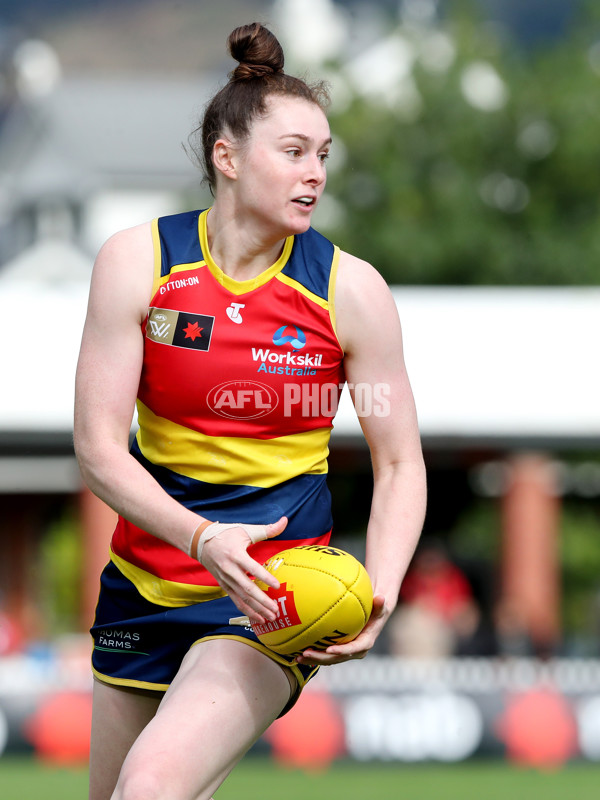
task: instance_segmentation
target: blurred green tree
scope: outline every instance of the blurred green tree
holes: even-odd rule
[[[600,541],[598,534],[600,523],[600,511],[592,505],[585,503],[568,502],[563,506],[560,546],[562,573],[563,601],[563,623],[566,637],[588,641],[592,654],[598,655],[598,635],[600,628]]]
[[[44,617],[48,635],[53,636],[79,630],[80,624],[81,568],[83,555],[81,527],[76,508],[68,504],[50,524],[43,539],[40,550],[39,581],[38,589],[40,606],[44,609]]]
[[[332,158],[326,201],[317,227],[350,251],[375,264],[389,283],[453,285],[597,285],[600,256],[600,197],[598,175],[600,104],[600,38],[590,21],[599,17],[593,6],[587,9],[586,23],[575,26],[565,38],[528,51],[517,45],[505,30],[477,18],[471,7],[466,13],[461,5],[448,4],[448,16],[433,28],[395,23],[384,43],[374,46],[371,53],[336,67],[331,126],[348,160]],[[335,104],[337,90],[348,102]],[[377,47],[386,49],[377,63]]]

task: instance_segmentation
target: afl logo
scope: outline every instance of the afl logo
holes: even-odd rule
[[[278,395],[270,386],[254,381],[228,381],[213,388],[207,395],[207,403],[213,412],[223,417],[231,419],[246,420],[254,419],[265,416],[275,409],[278,404]]]
[[[277,346],[281,346],[285,344],[290,344],[292,348],[297,350],[303,348],[306,344],[306,334],[299,328],[295,326],[290,326],[284,325],[275,332],[273,336],[273,343]],[[288,333],[290,329],[295,332],[295,335]]]

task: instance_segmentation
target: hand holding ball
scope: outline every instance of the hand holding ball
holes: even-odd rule
[[[298,655],[308,648],[324,651],[330,645],[344,643],[355,639],[370,618],[373,602],[373,592],[369,576],[364,566],[348,552],[328,546],[309,545],[287,549],[271,557],[263,566],[280,582],[280,588],[276,590],[258,582],[278,604],[279,612],[276,620],[263,623],[252,623],[252,628],[261,642],[276,653],[287,655]]]

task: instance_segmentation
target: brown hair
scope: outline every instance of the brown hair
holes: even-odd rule
[[[288,75],[283,71],[284,63],[283,49],[274,34],[257,22],[235,28],[228,37],[228,48],[231,55],[239,64],[229,75],[229,81],[212,99],[206,107],[202,124],[190,135],[190,145],[202,167],[212,192],[216,184],[216,174],[212,159],[213,145],[225,131],[238,141],[242,141],[248,137],[253,120],[266,112],[266,100],[271,95],[276,94],[301,98],[313,103],[325,110],[329,103],[329,95],[325,82],[320,82],[310,85],[302,79]]]

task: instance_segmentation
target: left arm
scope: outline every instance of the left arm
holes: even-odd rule
[[[344,349],[346,377],[371,454],[374,482],[372,505],[367,529],[366,566],[374,587],[374,608],[370,619],[363,631],[350,643],[328,647],[327,652],[307,651],[299,662],[326,664],[364,657],[371,648],[397,603],[400,586],[417,544],[423,524],[426,500],[426,478],[414,401],[404,362],[401,328],[395,303],[388,286],[378,273],[367,263],[343,253],[340,262],[336,295],[336,314],[339,339]],[[368,387],[372,401],[363,412],[352,389],[359,384]]]

